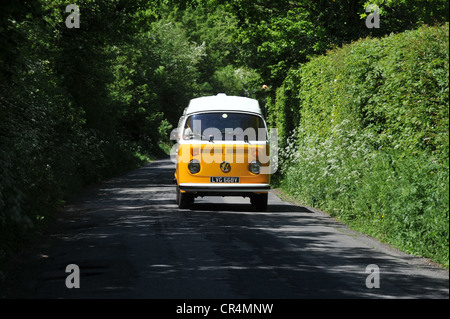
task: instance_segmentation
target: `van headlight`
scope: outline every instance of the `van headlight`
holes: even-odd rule
[[[191,174],[195,174],[199,173],[200,169],[200,165],[199,161],[194,159],[193,161],[192,159],[188,165],[188,168],[191,173]]]
[[[259,161],[252,161],[249,166],[249,171],[254,174],[258,174],[260,173],[260,169],[261,165]]]

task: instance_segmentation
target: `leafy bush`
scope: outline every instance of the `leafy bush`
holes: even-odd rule
[[[32,88],[26,86],[7,92],[0,86],[1,99],[0,108],[1,119],[0,129],[0,259],[8,252],[18,249],[27,239],[30,232],[48,219],[55,210],[73,193],[79,191],[81,187],[137,165],[138,161],[133,155],[133,146],[119,137],[103,135],[99,132],[85,126],[81,117],[77,117],[68,106],[70,102],[55,94],[42,93],[38,96],[34,94],[26,94]]]
[[[286,140],[293,130],[298,126],[300,118],[299,106],[299,100],[297,94],[300,86],[299,83],[300,79],[298,70],[290,70],[282,85],[276,89],[275,95],[275,99],[268,99],[267,109],[267,122],[270,127],[276,127],[278,130],[278,134],[280,142],[280,147],[284,146]]]
[[[168,149],[170,128],[174,125],[192,97],[217,89],[224,89],[232,93],[252,95],[259,86],[259,75],[252,70],[233,65],[233,56],[237,49],[230,44],[231,31],[236,27],[236,19],[222,8],[208,5],[185,5],[182,11],[176,7],[183,4],[149,1],[126,2],[94,1],[82,1],[78,3],[83,16],[80,29],[65,27],[67,3],[61,0],[49,1],[40,0],[18,4],[0,4],[0,32],[9,36],[0,38],[0,166],[0,257],[20,246],[32,228],[42,223],[72,194],[82,187],[141,164],[146,159],[162,154],[160,147]]]
[[[298,94],[299,102],[300,124],[288,142],[281,156],[282,187],[308,204],[326,210],[355,227],[396,245],[409,252],[431,258],[448,266],[449,214],[449,149],[448,129],[449,107],[448,24],[440,27],[427,27],[379,39],[364,39],[330,52],[326,55],[315,58],[301,68]]]

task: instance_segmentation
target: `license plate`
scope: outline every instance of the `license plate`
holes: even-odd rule
[[[239,183],[239,177],[211,177],[210,180],[211,183]]]

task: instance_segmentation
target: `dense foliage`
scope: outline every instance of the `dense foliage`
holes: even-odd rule
[[[282,186],[307,203],[319,206],[348,220],[359,220],[370,232],[392,238],[411,251],[448,262],[448,226],[448,155],[448,27],[417,29],[425,24],[438,25],[448,21],[448,1],[390,0],[283,0],[271,2],[256,0],[135,0],[72,0],[80,9],[80,28],[67,28],[67,0],[0,1],[0,258],[22,241],[28,231],[43,221],[72,194],[84,186],[136,166],[161,153],[180,114],[190,98],[222,92],[258,98],[264,107],[269,126],[278,128],[283,152]],[[379,5],[381,17],[381,28],[366,28],[367,4]],[[414,239],[424,241],[419,245],[414,244]]]
[[[191,97],[225,91],[238,95],[251,95],[260,81],[257,73],[244,66],[235,66],[231,57],[235,48],[229,41],[236,24],[234,16],[225,12],[222,7],[212,8],[194,6],[181,9],[165,1],[72,1],[80,7],[80,28],[68,28],[65,22],[70,13],[66,12],[67,2],[62,0],[48,1],[6,1],[0,4],[0,210],[0,257],[21,243],[26,233],[43,221],[71,195],[82,187],[136,166],[161,153],[160,145],[169,142],[169,132]]]
[[[440,27],[422,27],[416,31],[410,31],[380,39],[364,39],[316,58],[302,67],[295,82],[300,118],[300,124],[284,150],[282,186],[309,205],[318,207],[361,229],[413,253],[429,257],[448,266],[449,212],[449,38],[448,25]],[[280,101],[285,93],[284,89],[278,92]],[[284,83],[292,89],[292,84]]]

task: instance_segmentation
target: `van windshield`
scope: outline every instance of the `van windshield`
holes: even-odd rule
[[[183,134],[183,139],[189,139],[213,141],[265,141],[267,137],[266,128],[263,120],[260,116],[242,113],[233,113],[222,112],[218,113],[194,114],[187,119]]]

